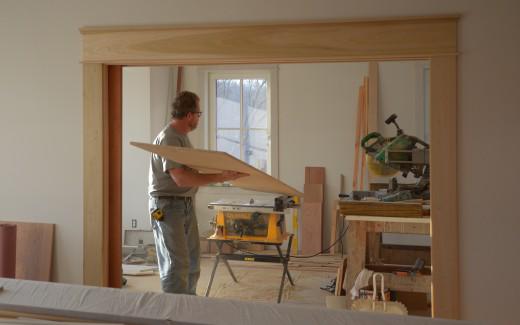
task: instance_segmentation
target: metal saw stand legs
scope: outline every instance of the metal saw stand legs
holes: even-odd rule
[[[291,234],[288,239],[288,242],[285,257],[281,249],[281,244],[263,243],[267,245],[275,245],[279,256],[271,255],[249,254],[226,254],[221,252],[222,247],[225,242],[231,242],[226,240],[215,240],[217,248],[217,252],[215,257],[215,261],[206,291],[205,296],[209,296],[210,291],[214,278],[218,264],[222,259],[235,283],[238,282],[227,260],[237,260],[255,262],[262,262],[279,263],[283,264],[283,272],[277,302],[280,304],[286,276],[293,287],[295,285],[288,269],[288,265],[290,257],[293,235]]]

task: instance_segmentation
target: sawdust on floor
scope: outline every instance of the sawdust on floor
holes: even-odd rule
[[[276,302],[279,290],[283,268],[281,264],[254,262],[228,261],[239,283],[234,282],[223,262],[218,266],[210,293],[211,297],[239,300],[270,302]],[[302,304],[308,305],[325,306],[325,296],[332,294],[319,288],[336,277],[337,268],[341,260],[340,256],[323,255],[308,259],[291,259],[289,270],[295,283],[293,287],[286,278],[282,298],[282,303]],[[161,292],[159,275],[125,276],[128,282],[125,288],[129,290]],[[204,296],[209,280],[212,267],[214,263],[214,256],[204,254],[201,259],[201,274],[197,290],[197,295]]]

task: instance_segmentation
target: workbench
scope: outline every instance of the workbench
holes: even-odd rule
[[[350,291],[353,286],[359,272],[365,267],[368,242],[369,248],[369,259],[373,262],[378,262],[378,242],[369,242],[374,239],[369,239],[371,233],[386,233],[419,234],[430,235],[430,217],[424,215],[422,204],[418,203],[396,203],[360,201],[338,201],[338,213],[349,225],[346,233],[347,247],[347,268],[345,276],[344,287],[349,298],[347,305],[350,306]],[[431,293],[431,276],[419,274],[413,277],[405,276],[397,276],[391,273],[384,273],[385,279],[385,286],[391,290],[414,292]]]

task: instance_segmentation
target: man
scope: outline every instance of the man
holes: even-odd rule
[[[196,294],[196,287],[200,272],[200,249],[198,227],[194,209],[193,199],[198,186],[232,180],[248,175],[232,171],[225,171],[220,174],[201,174],[190,168],[153,154],[151,160],[149,178],[149,206],[158,259],[162,290],[169,293]],[[197,127],[201,113],[198,95],[184,90],[176,98],[173,104],[172,120],[156,137],[154,144],[159,145],[166,145],[193,148],[187,135]]]

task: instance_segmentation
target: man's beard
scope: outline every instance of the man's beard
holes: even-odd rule
[[[198,125],[198,122],[193,122],[189,124],[189,126],[192,131],[196,129]]]

